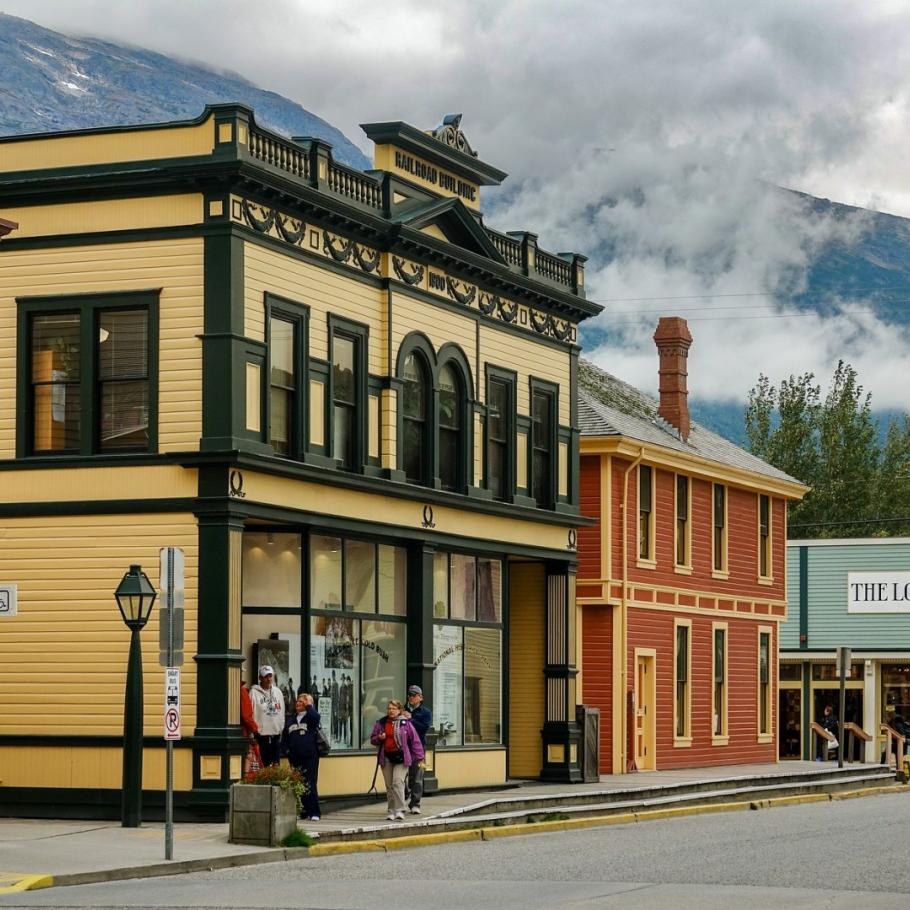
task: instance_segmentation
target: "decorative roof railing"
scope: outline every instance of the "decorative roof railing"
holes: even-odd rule
[[[304,180],[315,188],[333,193],[366,208],[382,209],[382,188],[380,182],[372,176],[334,161],[331,155],[331,146],[322,140],[305,137],[296,137],[290,140],[250,123],[247,148],[251,157],[279,170]]]
[[[270,167],[299,179],[318,190],[334,194],[360,207],[381,212],[383,208],[383,185],[380,178],[333,161],[330,145],[322,140],[306,137],[288,139],[250,123],[245,147],[250,157]],[[487,236],[509,268],[533,279],[557,286],[579,296],[584,296],[584,264],[586,257],[572,253],[551,254],[538,248],[536,235],[528,232],[503,233],[484,227]]]

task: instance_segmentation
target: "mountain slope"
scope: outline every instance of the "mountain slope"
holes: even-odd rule
[[[362,169],[372,166],[364,154],[337,129],[299,105],[275,93],[262,90],[237,75],[223,73],[141,49],[126,47],[95,39],[68,37],[25,20],[0,13],[0,70],[4,77],[0,86],[0,135],[6,135],[188,119],[198,116],[206,103],[238,101],[254,108],[257,122],[286,135],[318,136],[333,144],[336,159]]]

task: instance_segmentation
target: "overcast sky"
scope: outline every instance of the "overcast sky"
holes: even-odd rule
[[[895,370],[907,371],[910,338],[873,317],[858,301],[845,302],[835,319],[769,317],[770,294],[799,289],[813,258],[832,238],[847,243],[863,234],[863,219],[834,224],[809,215],[796,201],[766,189],[773,184],[910,217],[910,74],[910,3],[893,0],[749,0],[572,0],[451,0],[447,3],[277,0],[259,4],[243,0],[120,0],[0,0],[0,10],[64,32],[108,38],[234,70],[260,86],[284,94],[331,122],[369,152],[358,122],[399,118],[429,129],[449,111],[464,111],[463,129],[481,157],[511,174],[490,218],[499,228],[536,230],[543,248],[590,252],[588,295],[608,306],[602,320],[615,330],[610,343],[591,353],[608,370],[651,391],[656,386],[656,358],[650,338],[658,315],[676,313],[689,317],[695,341],[690,358],[690,388],[698,397],[742,400],[762,370],[775,380],[810,369],[827,380],[841,356],[854,364],[877,406],[906,408],[904,383],[894,383]]]

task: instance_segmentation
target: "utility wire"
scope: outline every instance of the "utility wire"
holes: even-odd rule
[[[711,294],[701,294],[645,297],[604,298],[598,303],[638,302],[676,300],[733,298],[763,296],[768,297],[776,297],[777,293],[768,291],[760,292],[746,292]],[[877,291],[910,290],[910,285],[881,287],[875,286],[846,288],[851,292]]]
[[[800,528],[823,527],[848,526],[856,525],[873,524],[910,523],[910,516],[895,518],[879,518],[834,522],[817,522],[793,524],[788,524],[788,531]]]

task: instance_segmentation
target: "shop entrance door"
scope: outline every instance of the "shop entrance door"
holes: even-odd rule
[[[831,705],[835,719],[839,719],[840,701],[839,688],[829,688],[815,687],[813,693],[813,720],[820,722],[826,705]],[[851,722],[863,727],[863,688],[845,688],[845,722]],[[845,761],[858,761],[861,757],[861,751],[863,744],[857,741],[854,745],[854,755],[844,755]]]
[[[802,693],[800,688],[780,688],[779,693],[779,755],[780,759],[801,759],[801,715]]]
[[[655,770],[655,731],[654,727],[655,715],[655,657],[653,653],[636,652],[634,740],[635,762],[639,771]]]

